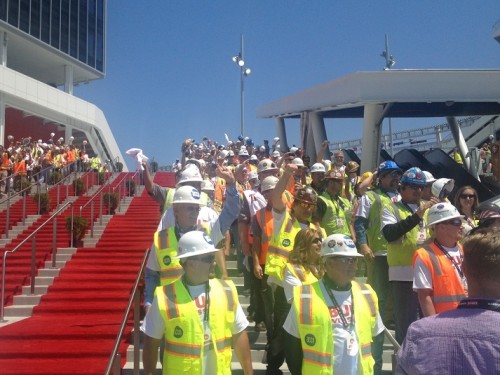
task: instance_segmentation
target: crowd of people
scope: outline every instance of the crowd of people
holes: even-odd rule
[[[54,141],[54,133],[51,133],[50,138],[45,142],[41,139],[35,140],[30,137],[17,140],[12,136],[8,136],[8,145],[0,145],[0,197],[9,193],[10,189],[20,190],[22,180],[30,181],[37,181],[50,183],[50,176],[53,171],[58,171],[65,175],[75,171],[102,170],[105,166],[97,155],[91,157],[87,154],[86,149],[87,141],[83,141],[81,146],[75,146],[72,135],[66,142],[63,137]]]
[[[282,374],[280,367],[286,362],[291,374],[381,374],[384,337],[392,328],[401,347],[398,353],[397,374],[443,374],[500,373],[499,311],[500,306],[500,208],[494,202],[481,205],[476,190],[470,186],[456,186],[452,179],[436,178],[429,172],[413,167],[404,171],[392,160],[381,162],[376,171],[360,174],[360,165],[354,161],[345,162],[342,149],[327,158],[329,143],[323,142],[314,163],[295,146],[281,153],[278,138],[256,147],[250,139],[241,137],[221,146],[206,138],[198,143],[188,138],[181,146],[182,157],[173,164],[177,183],[174,189],[155,184],[145,161],[142,165],[146,190],[158,204],[162,216],[154,238],[145,273],[145,317],[142,328],[145,335],[143,362],[146,374],[154,374],[159,346],[164,374],[185,373],[230,374],[231,344],[246,375],[253,372],[247,330],[250,320],[255,322],[255,331],[266,331],[267,341],[263,360],[267,365],[267,374]],[[238,261],[238,269],[244,279],[244,293],[251,298],[247,313],[241,308],[235,286],[229,279],[225,261],[234,248]],[[478,334],[469,325],[482,324]]]

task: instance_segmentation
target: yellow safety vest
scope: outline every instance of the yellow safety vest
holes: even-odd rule
[[[383,208],[387,205],[392,205],[392,201],[386,193],[384,193],[381,189],[377,188],[376,190],[366,192],[365,194],[371,202],[370,211],[368,219],[368,226],[366,232],[368,244],[373,251],[383,251],[387,249],[387,242],[380,231],[381,225]]]
[[[173,283],[183,275],[184,271],[179,260],[174,258],[177,254],[177,240],[175,232],[175,227],[170,227],[154,233],[154,241],[156,254],[160,267],[160,285],[164,286]]]
[[[154,241],[156,254],[160,267],[160,285],[164,286],[172,283],[182,276],[184,272],[179,260],[174,258],[177,254],[177,239],[175,231],[175,227],[169,227],[163,230],[155,232],[154,237]],[[210,228],[202,223],[198,223],[198,230],[201,230],[210,236]]]
[[[199,315],[198,310],[188,291],[180,279],[174,283],[163,287],[157,288],[156,292],[159,305],[160,313],[165,322],[165,343],[163,365],[163,374],[194,374],[199,375],[203,374],[204,340],[204,328]],[[212,346],[217,358],[217,375],[231,375],[232,345],[232,333],[238,301],[236,289],[232,281],[226,281],[212,278],[209,282],[210,287],[209,298],[209,316],[208,320],[212,338]]]
[[[331,315],[319,282],[309,285],[305,285],[294,288],[294,296],[293,307],[296,313],[303,354],[302,373],[307,374],[330,375],[334,374],[333,369],[334,348],[332,330]],[[359,359],[358,363],[361,368],[361,374],[366,375],[373,374],[373,366],[374,362],[371,352],[372,330],[376,323],[378,314],[378,303],[376,294],[370,286],[352,281],[352,287],[353,303],[355,307],[354,312],[355,330],[359,344]]]
[[[352,207],[350,202],[346,198],[338,197],[338,200],[334,201],[330,195],[326,192],[318,197],[326,204],[326,211],[321,221],[321,226],[325,229],[327,236],[338,233],[351,236],[350,228],[349,227],[351,219],[351,213]],[[337,225],[337,220],[342,220],[342,226]]]
[[[270,242],[266,258],[265,272],[268,276],[272,276],[281,281],[284,279],[284,270],[288,261],[289,252],[293,249],[294,245],[295,236],[301,229],[300,223],[286,211],[284,220],[281,228],[278,234],[273,236]],[[310,222],[309,227],[316,230],[321,230],[323,238],[325,238],[324,230]]]
[[[170,188],[167,192],[167,193],[164,204],[162,214],[166,212],[168,208],[172,207],[173,197],[175,193],[175,188]]]
[[[396,241],[390,242],[387,245],[387,259],[389,267],[394,266],[399,266],[412,267],[412,260],[414,253],[421,245],[417,245],[417,240],[420,230],[419,224],[415,226],[415,227],[406,233]],[[387,206],[394,214],[398,222],[399,222],[414,214],[401,202],[395,203],[397,204]],[[423,219],[421,224],[425,225],[425,221]]]
[[[288,262],[286,266],[290,273],[299,280],[301,281],[302,285],[306,285],[311,284],[319,280],[314,276],[314,274],[313,273],[307,270],[301,265]]]

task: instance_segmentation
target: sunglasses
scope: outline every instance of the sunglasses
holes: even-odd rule
[[[347,264],[353,264],[357,263],[358,259],[357,257],[334,257],[334,259],[342,263]]]
[[[314,244],[321,244],[323,240],[321,239],[323,238],[316,238],[311,242]]]
[[[315,207],[315,204],[314,203],[310,203],[302,201],[297,201],[297,202],[300,206],[301,207],[305,209],[310,209]]]
[[[475,199],[475,195],[473,194],[461,194],[460,197],[462,199]]]
[[[211,264],[214,262],[215,258],[215,256],[211,255],[207,255],[207,256],[200,257],[202,256],[193,257],[190,259],[197,261],[205,263]]]
[[[459,218],[455,218],[457,219],[453,219],[446,221],[444,221],[443,224],[446,224],[456,226],[462,226],[462,220]]]

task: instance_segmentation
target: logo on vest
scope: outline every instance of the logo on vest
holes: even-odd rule
[[[307,334],[305,337],[305,343],[310,346],[314,346],[316,344],[316,340],[315,336],[311,334]]]
[[[169,257],[168,255],[164,257],[163,260],[164,265],[168,265],[167,266],[171,264],[171,260],[172,262],[170,255]]]
[[[282,242],[282,246],[286,247],[290,246],[291,243],[289,239],[284,239]]]
[[[176,326],[174,330],[174,337],[177,338],[181,338],[183,336],[183,332],[182,328],[181,328],[178,326]]]

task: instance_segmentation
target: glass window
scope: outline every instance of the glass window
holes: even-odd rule
[[[51,45],[54,47],[58,49],[60,48],[60,0],[52,0],[51,15]]]
[[[88,5],[88,30],[87,49],[87,53],[88,57],[87,62],[89,66],[95,67],[95,43],[96,29],[96,0],[89,0]]]
[[[30,34],[36,38],[40,38],[40,0],[31,0],[31,5],[30,26]]]
[[[0,1],[0,19],[4,21],[7,21],[7,1]]]
[[[104,73],[104,37],[105,39],[104,30],[104,0],[98,0],[97,5],[97,11],[96,34],[96,69]]]
[[[19,17],[19,0],[11,0],[9,1],[8,10],[8,23],[16,27],[18,27]]]
[[[27,33],[29,33],[30,21],[30,0],[21,0],[20,3],[19,25],[19,28],[23,31]]]
[[[79,24],[78,31],[79,29],[78,42],[78,59],[86,64],[87,60],[87,0],[80,0],[79,13],[78,20],[79,18]]]
[[[41,40],[48,44],[50,43],[50,0],[42,0],[41,15],[42,13],[41,22]]]
[[[61,27],[60,44],[60,50],[66,53],[69,53],[69,35],[70,31],[69,27],[70,23],[70,3],[66,0],[61,1]]]
[[[75,58],[77,58],[78,54],[78,0],[70,0],[70,37],[69,42],[70,40],[70,55]]]

